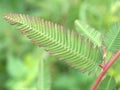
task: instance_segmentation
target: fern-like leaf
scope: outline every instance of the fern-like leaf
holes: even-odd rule
[[[11,24],[16,25],[17,29],[30,39],[36,45],[42,47],[47,51],[55,56],[59,58],[63,61],[67,63],[71,66],[84,72],[91,72],[95,70],[99,63],[101,63],[102,56],[101,51],[102,50],[97,47],[93,47],[93,45],[90,41],[90,40],[85,39],[79,35],[74,32],[69,30],[64,30],[66,29],[61,26],[56,24],[54,24],[48,21],[43,21],[45,20],[34,17],[30,17],[26,15],[16,14],[7,14],[9,15],[4,15],[4,18]]]
[[[114,51],[120,50],[120,23],[116,23],[116,25],[115,23],[107,34],[104,42],[104,43],[107,48],[107,50],[115,52]]]
[[[92,44],[93,42],[95,46],[101,47],[102,43],[102,37],[101,33],[97,31],[93,28],[86,24],[82,22],[79,21],[81,20],[76,20],[75,23],[77,32],[81,34],[82,35],[83,33],[83,36],[89,39],[90,41],[91,39]]]

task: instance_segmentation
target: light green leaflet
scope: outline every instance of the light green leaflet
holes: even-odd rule
[[[115,23],[107,34],[104,42],[104,43],[107,48],[107,50],[115,52],[114,51],[120,50],[120,23],[116,23],[116,25]]]
[[[16,14],[7,14],[9,15],[4,15],[4,18],[11,24],[16,25],[17,29],[23,34],[29,38],[35,45],[42,47],[47,51],[53,55],[59,58],[60,60],[65,62],[71,66],[77,69],[78,69],[83,72],[89,72],[89,73],[95,70],[99,63],[100,65],[102,58],[102,56],[101,49],[96,46],[96,48],[89,39],[86,39],[82,37],[73,31],[67,30],[61,26],[56,24],[54,24],[48,21],[43,21],[45,20],[34,17],[30,17],[26,15]]]
[[[102,37],[101,33],[95,30],[95,29],[84,23],[79,20],[76,20],[75,23],[76,28],[77,32],[84,36],[84,37],[88,39],[96,46],[101,47],[102,43]]]

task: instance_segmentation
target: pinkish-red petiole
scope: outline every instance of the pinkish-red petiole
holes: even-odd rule
[[[91,90],[96,90],[98,86],[102,80],[106,73],[109,69],[114,63],[116,61],[117,61],[120,56],[120,49],[109,61],[102,66],[102,70],[103,69],[95,82],[92,87]]]

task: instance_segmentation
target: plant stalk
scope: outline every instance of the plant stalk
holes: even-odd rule
[[[93,85],[91,89],[92,90],[96,90],[98,86],[102,80],[102,79],[111,66],[113,65],[115,61],[117,61],[120,56],[120,49],[107,63],[103,65],[103,70],[102,71]]]

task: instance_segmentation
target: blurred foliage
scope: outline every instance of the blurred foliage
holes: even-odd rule
[[[16,90],[20,89],[31,90],[36,88],[37,79],[38,73],[39,60],[42,60],[46,52],[41,48],[39,48],[30,43],[27,39],[20,34],[11,27],[3,20],[2,15],[8,13],[21,13],[28,14],[32,16],[35,16],[61,24],[67,28],[74,29],[74,22],[77,18],[89,24],[105,34],[107,33],[111,25],[116,22],[120,20],[120,1],[118,0],[0,0],[0,23],[1,21],[0,30],[0,90]],[[92,74],[89,76],[71,68],[62,62],[58,61],[55,57],[49,56],[48,60],[50,60],[51,70],[51,77],[53,82],[51,84],[51,90],[88,90],[95,79],[95,74]],[[120,70],[119,64],[120,60],[118,61],[117,61],[113,67],[109,70],[108,75],[113,77],[115,79],[116,85],[117,90],[119,90],[120,86],[120,74],[119,70]]]
[[[114,78],[109,76],[106,76],[99,86],[97,90],[114,90],[116,82],[115,84],[115,82]]]

